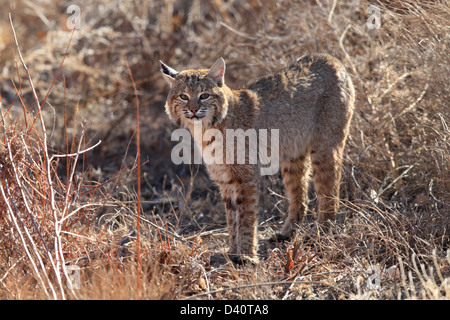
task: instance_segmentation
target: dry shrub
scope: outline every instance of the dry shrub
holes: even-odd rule
[[[75,153],[79,142],[81,150],[102,141],[100,145],[81,156],[76,166],[72,157],[52,161],[51,171],[57,212],[77,212],[63,225],[60,236],[65,261],[81,263],[84,288],[72,292],[57,282],[43,243],[56,259],[52,246],[56,237],[48,176],[41,124],[24,123],[24,113],[29,120],[37,115],[33,94],[22,66],[16,67],[13,39],[7,17],[0,17],[0,86],[4,112],[10,108],[11,123],[2,131],[1,158],[3,189],[10,189],[0,201],[1,241],[0,296],[4,298],[53,298],[48,286],[53,283],[58,299],[63,291],[68,298],[184,298],[355,299],[364,298],[387,299],[440,299],[449,297],[450,160],[448,123],[450,94],[448,57],[450,53],[449,1],[256,1],[126,1],[104,0],[84,4],[80,29],[76,31],[59,75],[41,111],[47,127],[49,154]],[[178,69],[210,66],[220,55],[227,61],[227,83],[237,88],[249,80],[276,70],[306,52],[330,52],[342,60],[353,77],[358,97],[345,160],[340,214],[333,233],[319,236],[311,232],[308,223],[300,227],[298,238],[290,243],[271,246],[262,242],[260,266],[237,268],[221,258],[219,252],[226,250],[223,208],[217,189],[209,180],[203,168],[173,165],[170,160],[172,126],[163,111],[166,86],[159,73],[159,59]],[[18,2],[12,15],[20,44],[41,102],[56,75],[71,35],[67,27],[69,1]],[[135,130],[135,100],[124,57],[128,60],[138,91],[141,108],[142,192],[143,221],[141,227],[142,265],[136,258],[136,242],[132,236],[125,245],[117,245],[136,227]],[[288,206],[279,179],[271,177],[263,181],[261,235],[266,237],[277,228]],[[19,240],[26,226],[38,248],[32,257],[44,259],[44,268],[32,268],[24,250],[32,244]],[[373,13],[366,11],[370,5],[378,6],[380,14],[380,28],[370,29],[367,24]],[[20,231],[12,225],[12,214],[24,219]],[[50,275],[50,280],[39,283],[37,273]],[[381,287],[371,286],[370,279],[380,279]],[[20,186],[14,173],[13,162],[19,173]],[[29,201],[31,215],[24,204]],[[313,199],[310,213],[315,214]],[[2,6],[2,15],[10,9]],[[69,174],[74,167],[73,181]]]

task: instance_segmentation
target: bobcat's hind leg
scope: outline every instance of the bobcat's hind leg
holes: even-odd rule
[[[276,240],[287,240],[291,238],[295,231],[296,224],[300,223],[305,215],[307,210],[308,202],[309,169],[310,165],[309,154],[305,156],[301,156],[295,159],[281,163],[281,167],[284,186],[285,186],[287,196],[289,199],[289,213],[280,233],[276,235]]]
[[[343,146],[338,146],[340,147],[325,152],[319,151],[312,153],[311,158],[312,158],[313,178],[315,190],[318,198],[318,223],[326,228],[329,220],[334,220],[339,206],[339,191],[341,176],[343,150]]]

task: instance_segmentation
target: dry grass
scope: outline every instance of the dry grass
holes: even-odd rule
[[[412,299],[450,299],[450,161],[449,101],[450,14],[448,1],[275,1],[267,3],[258,1],[127,1],[105,0],[85,3],[79,28],[73,35],[67,27],[69,1],[18,1],[11,15],[23,59],[30,73],[28,77],[18,53],[8,15],[9,7],[3,1],[0,8],[0,86],[2,113],[0,125],[0,299]],[[307,52],[330,52],[343,61],[354,78],[358,99],[344,166],[341,209],[332,233],[322,236],[310,232],[315,200],[311,201],[310,215],[292,242],[274,245],[261,241],[259,266],[235,266],[220,254],[227,248],[225,219],[219,193],[201,166],[175,166],[170,160],[172,126],[162,110],[167,89],[158,69],[159,58],[175,68],[210,66],[220,55],[227,60],[227,82],[232,88],[278,68]],[[280,226],[288,205],[278,176],[262,180],[260,236],[265,239]],[[136,97],[126,63],[128,61],[139,99],[141,175],[137,180]],[[380,29],[367,28],[369,4],[381,9]],[[79,269],[81,286],[72,290],[66,285],[75,264]],[[136,240],[138,180],[141,188],[140,238]]]

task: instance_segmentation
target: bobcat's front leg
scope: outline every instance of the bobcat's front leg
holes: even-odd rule
[[[229,255],[232,260],[237,263],[250,262],[257,263],[258,259],[256,255],[257,251],[257,228],[258,206],[258,190],[255,175],[246,175],[241,172],[241,176],[236,173],[232,173],[227,181],[218,181],[220,188],[226,211],[230,245]]]

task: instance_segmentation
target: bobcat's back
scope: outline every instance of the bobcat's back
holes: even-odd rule
[[[255,93],[258,98],[259,114],[255,126],[259,128],[280,130],[280,160],[298,157],[312,148],[312,144],[320,130],[327,127],[334,128],[338,133],[340,139],[347,135],[349,119],[351,119],[355,96],[353,85],[350,76],[346,71],[343,65],[334,57],[324,54],[313,54],[302,56],[289,66],[273,74],[259,78],[248,85],[247,89]],[[331,128],[328,137],[320,137],[321,143],[335,139]]]

